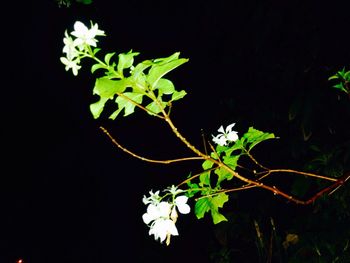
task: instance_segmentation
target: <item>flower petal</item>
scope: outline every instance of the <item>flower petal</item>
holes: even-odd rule
[[[231,132],[233,127],[235,124],[236,123],[233,123],[229,125],[226,127],[226,133],[230,133]]]
[[[176,196],[175,203],[180,213],[184,214],[188,214],[190,211],[190,207],[187,203],[188,197],[186,196],[178,196],[177,198]]]

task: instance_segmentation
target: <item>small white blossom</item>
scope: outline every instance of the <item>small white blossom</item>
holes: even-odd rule
[[[159,190],[154,193],[151,191],[149,192],[150,196],[149,197],[143,196],[142,202],[147,205],[147,212],[142,215],[143,222],[150,227],[149,235],[154,235],[155,240],[159,239],[161,243],[166,239],[166,244],[169,245],[171,236],[174,235],[178,235],[178,231],[175,224],[177,220],[178,216],[177,210],[182,214],[188,214],[190,211],[190,207],[187,203],[188,197],[184,195],[178,196],[175,195],[185,191],[179,189],[174,185],[164,190],[164,192],[169,192],[165,196],[161,197],[159,195]],[[161,201],[165,197],[169,195],[169,193],[171,194],[170,201]]]
[[[147,211],[142,217],[145,224],[148,224],[155,220],[159,218],[168,218],[171,210],[171,204],[163,201],[156,205],[154,204],[149,204],[147,208]]]
[[[214,137],[213,135],[213,141],[217,144],[221,146],[225,146],[228,142],[233,142],[237,140],[238,139],[238,135],[236,131],[232,131],[232,127],[236,124],[234,123],[226,127],[225,131],[222,125],[218,130],[219,134],[216,136]]]
[[[70,69],[72,69],[74,75],[77,76],[78,72],[78,71],[81,67],[82,66],[78,65],[79,61],[79,59],[71,60],[65,57],[61,57],[60,59],[62,63],[66,66],[65,69],[67,72]]]
[[[176,186],[172,185],[173,186],[169,187],[163,191],[169,192],[174,196],[178,194],[179,193],[185,192],[183,191],[185,190],[178,189]]]
[[[67,53],[66,54],[68,60],[72,60],[76,57],[78,56],[78,51],[76,49],[76,45],[75,47],[74,41],[71,36],[68,35],[67,31],[65,31],[65,38],[63,40],[64,44],[65,44],[63,48],[63,53]]]
[[[98,25],[96,24],[91,23],[91,28],[86,27],[82,22],[78,21],[74,23],[74,31],[70,33],[77,38],[74,41],[74,45],[78,47],[81,50],[83,50],[86,44],[87,45],[96,47],[97,39],[94,38],[97,36],[103,36],[105,35],[104,31],[98,29]]]
[[[174,221],[168,218],[159,218],[155,220],[152,226],[149,231],[149,235],[151,235],[153,234],[156,241],[159,237],[161,243],[168,237],[171,235],[177,236],[178,235],[178,231],[175,225]]]
[[[160,198],[159,194],[159,190],[154,193],[151,191],[149,191],[150,197],[147,197],[144,195],[142,200],[145,205],[146,203],[146,205],[150,203],[154,204],[158,204],[161,198]]]

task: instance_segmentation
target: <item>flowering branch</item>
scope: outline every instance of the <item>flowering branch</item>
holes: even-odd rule
[[[251,151],[256,145],[266,140],[275,138],[274,134],[260,131],[251,126],[246,133],[239,136],[237,131],[232,130],[236,123],[229,124],[226,128],[220,125],[217,136],[212,135],[212,141],[216,144],[215,148],[210,142],[204,141],[204,153],[188,141],[178,130],[170,118],[170,111],[174,102],[183,98],[187,93],[183,90],[176,90],[172,82],[164,77],[167,73],[188,61],[188,59],[179,58],[179,51],[168,57],[144,61],[134,66],[134,57],[140,53],[134,52],[122,53],[118,55],[117,64],[113,58],[115,53],[107,53],[103,60],[95,56],[98,52],[96,36],[105,36],[104,31],[98,29],[98,25],[91,22],[90,29],[79,21],[74,24],[74,31],[69,34],[65,32],[63,52],[65,56],[60,58],[67,71],[71,69],[75,77],[81,68],[80,62],[84,58],[89,58],[96,62],[91,68],[92,73],[98,70],[103,70],[106,74],[96,79],[93,93],[99,96],[99,100],[89,106],[94,119],[99,118],[107,101],[113,100],[118,108],[108,118],[114,119],[124,112],[124,117],[133,114],[136,108],[141,109],[148,114],[159,118],[166,122],[173,133],[188,148],[197,156],[166,160],[155,160],[141,156],[129,150],[116,141],[105,128],[99,127],[119,149],[136,158],[147,162],[165,164],[184,161],[202,160],[203,171],[187,178],[177,185],[169,187],[162,191],[149,192],[149,197],[144,196],[143,202],[147,207],[147,211],[142,217],[144,222],[149,228],[149,235],[153,235],[156,240],[165,241],[169,246],[171,236],[179,235],[176,226],[178,214],[188,214],[191,210],[187,202],[188,198],[195,197],[195,204],[194,211],[198,219],[202,219],[207,212],[211,213],[214,224],[227,220],[219,211],[229,199],[227,193],[260,187],[297,204],[306,205],[313,203],[317,198],[326,193],[333,193],[350,178],[349,174],[342,178],[333,178],[315,174],[287,169],[270,169],[262,165],[252,156]],[[308,200],[304,201],[292,196],[273,185],[264,184],[263,179],[275,173],[290,173],[333,182],[333,184],[321,190]],[[238,163],[242,156],[246,156],[263,171],[252,171],[254,177],[250,178],[239,173],[237,168],[249,170]],[[234,187],[228,188],[223,185],[233,179],[237,179],[241,185],[234,183]],[[212,151],[207,153],[207,143]],[[178,189],[186,185],[189,189]]]

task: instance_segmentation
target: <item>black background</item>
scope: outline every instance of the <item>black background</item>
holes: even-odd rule
[[[208,252],[212,241],[211,224],[204,220],[197,221],[192,213],[179,219],[179,237],[174,237],[171,246],[160,245],[149,236],[141,217],[145,210],[141,200],[143,195],[179,181],[191,171],[198,168],[200,164],[154,165],[136,160],[117,149],[99,129],[102,124],[123,144],[133,151],[150,158],[167,159],[192,155],[171,133],[166,125],[138,111],[132,116],[112,121],[107,119],[93,120],[88,107],[96,98],[91,94],[94,82],[87,65],[75,78],[59,61],[63,45],[64,30],[71,30],[75,21],[80,20],[87,24],[92,19],[108,36],[99,38],[99,45],[107,52],[126,52],[132,49],[141,53],[136,60],[168,56],[179,50],[190,61],[170,74],[176,87],[187,91],[188,95],[174,105],[172,118],[182,133],[194,144],[201,148],[201,128],[210,136],[220,126],[235,122],[239,132],[243,132],[249,125],[265,130],[288,135],[286,120],[290,103],[294,97],[316,83],[323,87],[329,87],[327,77],[350,62],[348,34],[349,15],[345,6],[340,3],[325,1],[169,1],[95,1],[89,5],[73,3],[70,8],[60,7],[53,1],[15,2],[13,6],[3,9],[10,14],[4,23],[5,30],[2,40],[3,49],[2,94],[3,168],[0,180],[0,262],[14,262],[21,257],[26,262],[191,262],[194,258],[201,262],[209,262]],[[342,124],[347,127],[346,119]]]

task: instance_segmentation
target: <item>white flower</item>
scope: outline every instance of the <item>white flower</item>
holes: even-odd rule
[[[142,200],[145,205],[146,203],[146,205],[150,203],[154,204],[158,204],[160,199],[159,192],[160,191],[156,191],[154,194],[152,191],[153,190],[149,191],[150,197],[147,197],[144,195]]]
[[[188,214],[190,211],[190,207],[187,203],[188,197],[184,195],[175,197],[178,193],[185,192],[179,189],[174,185],[164,190],[164,192],[168,192],[165,196],[161,197],[159,195],[159,190],[154,193],[151,191],[149,192],[150,196],[148,197],[144,196],[142,200],[144,204],[148,205],[147,212],[142,215],[143,222],[150,227],[149,235],[154,235],[155,240],[159,239],[162,243],[166,238],[166,244],[169,245],[170,243],[170,239],[172,235],[179,235],[175,224],[177,220],[178,215],[177,210],[182,214]],[[160,201],[165,197],[169,195],[170,192],[171,195],[171,202],[165,201]]]
[[[145,224],[150,225],[149,235],[154,235],[155,240],[160,239],[160,242],[162,242],[168,237],[167,243],[170,242],[170,235],[179,235],[174,221],[170,217],[171,210],[172,204],[163,201],[156,205],[150,203],[147,208],[147,213],[143,214],[142,218]]]
[[[147,208],[147,211],[142,217],[145,224],[148,224],[155,220],[159,218],[169,218],[169,216],[171,209],[171,204],[163,201],[156,205],[154,204],[149,204]]]
[[[82,22],[78,21],[74,23],[74,31],[70,33],[77,38],[74,41],[74,45],[78,47],[81,50],[83,50],[85,45],[93,46],[96,47],[97,40],[94,38],[97,36],[105,36],[104,31],[98,29],[98,25],[96,24],[94,25],[91,21],[91,27],[89,30]]]
[[[151,227],[149,231],[149,235],[154,235],[155,240],[160,239],[160,242],[162,242],[168,237],[171,235],[177,236],[178,235],[178,231],[175,225],[174,221],[168,218],[159,218],[155,220]]]
[[[178,189],[176,186],[172,185],[173,186],[169,187],[163,191],[169,192],[174,196],[178,194],[179,193],[184,192],[184,190]]]
[[[78,51],[76,50],[76,46],[74,44],[74,40],[68,34],[66,30],[65,33],[65,38],[63,40],[64,44],[65,44],[63,48],[63,53],[67,53],[66,54],[68,60],[73,60],[78,55]]]
[[[213,135],[213,141],[217,144],[221,146],[223,146],[227,144],[227,142],[233,142],[237,140],[238,139],[238,135],[236,131],[232,131],[232,127],[236,124],[234,123],[226,127],[225,131],[222,125],[218,130],[219,134],[216,136],[214,137]]]
[[[61,57],[60,59],[62,63],[66,66],[65,69],[67,72],[70,69],[72,69],[74,75],[77,76],[78,72],[78,71],[81,67],[82,66],[78,65],[79,61],[79,59],[71,60],[65,57]]]

